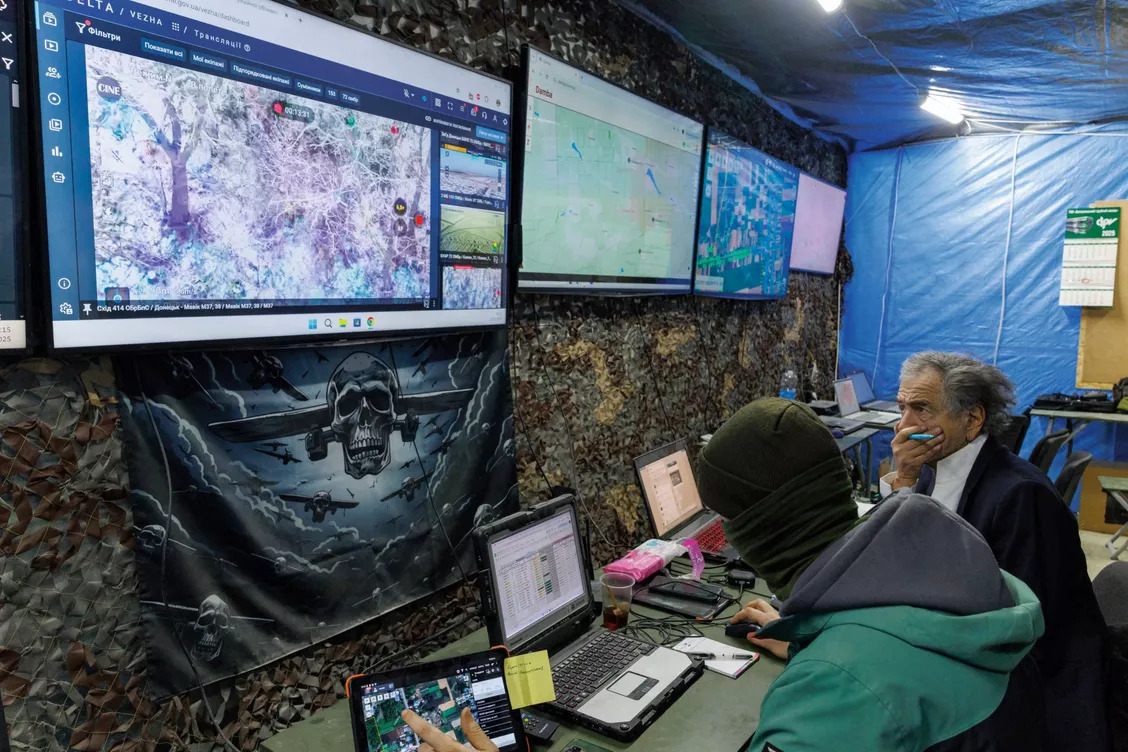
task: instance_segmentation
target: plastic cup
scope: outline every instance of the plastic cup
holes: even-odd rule
[[[601,576],[603,611],[603,626],[611,631],[624,627],[628,624],[633,592],[636,582],[634,578],[629,575],[618,573],[608,573]]]

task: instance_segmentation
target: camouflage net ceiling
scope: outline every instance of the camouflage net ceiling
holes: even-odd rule
[[[133,564],[133,531],[117,424],[114,375],[106,362],[29,360],[0,369],[0,542],[4,557],[0,575],[0,685],[14,750],[92,750],[221,749],[211,715],[239,749],[252,750],[264,739],[341,698],[344,678],[381,660],[402,664],[476,629],[472,588],[462,584],[298,655],[207,691],[210,713],[199,692],[156,706],[147,699]],[[595,556],[604,563],[647,536],[631,458],[676,437],[705,433],[744,402],[777,389],[781,373],[789,363],[826,395],[834,372],[838,286],[852,271],[844,249],[835,278],[792,275],[788,300],[764,303],[682,298],[645,299],[517,298],[512,341],[520,490],[526,503],[544,498],[552,485],[577,489],[595,526]],[[530,42],[670,107],[718,126],[749,143],[828,181],[845,184],[846,160],[843,151],[795,126],[734,82],[616,4],[579,0],[519,3],[504,15],[498,2],[315,0],[306,6],[374,27],[385,35],[500,75],[517,60],[520,43]]]

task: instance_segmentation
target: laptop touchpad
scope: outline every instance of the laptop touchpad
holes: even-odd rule
[[[608,691],[633,700],[639,700],[654,686],[658,683],[657,679],[642,675],[629,670],[611,685],[607,687]]]

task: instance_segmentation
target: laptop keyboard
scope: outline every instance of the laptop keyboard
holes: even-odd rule
[[[551,666],[557,695],[555,704],[566,709],[576,709],[600,688],[603,683],[633,663],[640,657],[652,653],[657,647],[604,630],[580,649],[558,664]]]
[[[696,533],[694,537],[702,551],[713,554],[718,554],[728,547],[728,543],[720,519],[716,519]]]

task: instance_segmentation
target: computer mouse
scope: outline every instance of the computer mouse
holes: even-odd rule
[[[725,627],[725,635],[731,637],[745,637],[750,634],[755,634],[761,629],[760,625],[750,622],[740,622],[742,623],[730,624]]]
[[[832,429],[831,433],[833,437],[837,439],[844,438],[845,434],[843,431],[836,429]]]

